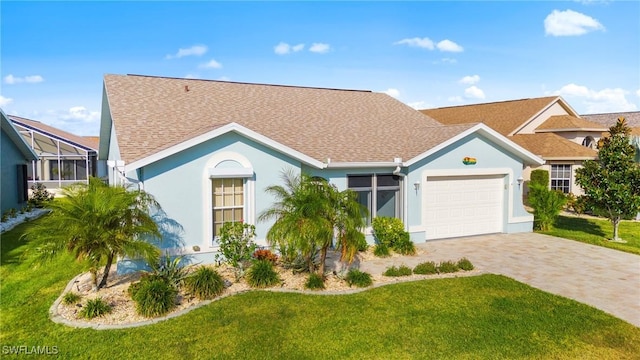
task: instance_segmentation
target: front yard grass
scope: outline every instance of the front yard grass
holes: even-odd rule
[[[626,243],[613,242],[608,240],[612,238],[613,232],[613,227],[610,221],[606,219],[593,218],[559,215],[552,229],[548,231],[539,231],[540,233],[569,239],[591,244],[619,250],[635,254],[640,254],[640,222],[636,221],[622,221],[619,227],[619,235]]]
[[[397,359],[426,358],[469,359],[489,358],[530,359],[637,359],[640,352],[640,329],[598,310],[571,300],[549,294],[502,276],[490,275],[422,281],[390,285],[351,295],[330,296],[254,291],[222,299],[177,318],[149,326],[118,330],[77,329],[53,323],[48,319],[48,309],[70,279],[84,269],[67,255],[35,269],[21,256],[28,245],[17,240],[29,224],[25,224],[1,236],[0,343],[5,358],[11,346],[57,346],[59,358],[103,359],[189,358],[200,359],[231,358],[254,359]]]

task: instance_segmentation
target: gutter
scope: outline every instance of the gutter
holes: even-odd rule
[[[401,192],[402,200],[402,219],[405,229],[405,231],[409,231],[408,218],[408,185],[406,179],[407,174],[401,173],[401,166],[397,165],[393,172],[393,175],[399,176],[403,178],[402,185],[403,183],[403,191]]]

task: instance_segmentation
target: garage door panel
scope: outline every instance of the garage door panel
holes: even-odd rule
[[[423,205],[423,221],[426,228],[427,239],[445,238],[502,232],[503,214],[503,175],[490,176],[440,177],[428,177],[425,183],[425,189]]]

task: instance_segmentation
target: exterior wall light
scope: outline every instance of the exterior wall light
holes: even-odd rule
[[[521,186],[524,181],[524,179],[521,175],[518,179],[517,177],[518,186],[521,187]]]
[[[420,187],[420,183],[421,182],[417,181],[412,185],[414,185],[414,189],[417,191],[418,191]]]

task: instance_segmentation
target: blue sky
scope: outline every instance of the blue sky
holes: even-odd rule
[[[418,109],[553,95],[562,95],[574,109],[583,114],[640,110],[640,1],[589,1],[436,2],[144,2],[1,2],[0,86],[0,105],[5,112],[40,121],[82,135],[98,135],[102,93],[102,78],[105,73],[149,75],[335,88],[362,89],[384,92]]]

